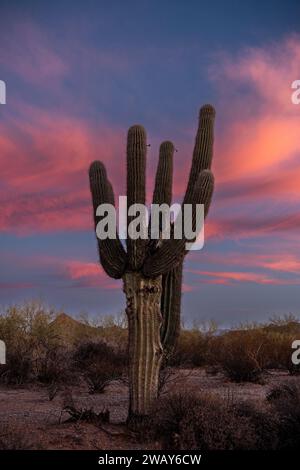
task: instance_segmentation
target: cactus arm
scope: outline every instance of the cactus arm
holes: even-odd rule
[[[183,237],[180,239],[176,239],[172,238],[168,240],[163,240],[160,248],[150,257],[146,258],[143,268],[143,272],[146,277],[158,276],[167,272],[176,267],[182,261],[185,254],[185,246],[186,242],[191,242],[191,240],[187,240]],[[214,179],[212,174],[208,169],[201,172],[195,185],[193,193],[186,203],[193,205],[192,227],[195,229],[196,216],[196,212],[195,210],[196,204],[204,204],[204,216],[206,216],[208,212],[212,197],[214,185]]]
[[[160,145],[159,160],[156,174],[154,191],[153,196],[153,204],[166,204],[171,205],[172,197],[172,189],[173,167],[173,162],[174,146],[172,142],[166,141]]]
[[[135,204],[145,204],[145,181],[146,159],[146,133],[143,127],[136,124],[129,129],[127,139],[127,200],[128,208]],[[134,240],[127,236],[127,252],[129,268],[133,270],[138,270],[141,266],[144,260],[146,245],[146,240],[140,239]],[[128,217],[128,226],[133,218],[132,217]]]
[[[162,320],[161,335],[161,340],[164,352],[164,357],[168,358],[172,354],[178,338],[179,337],[180,327],[181,299],[183,263],[179,263],[179,265],[167,273],[162,276],[162,288],[161,307],[163,322]]]
[[[187,203],[191,198],[197,180],[199,175],[203,170],[212,168],[211,167],[213,152],[215,111],[211,105],[205,105],[200,108],[198,126],[193,153],[192,163],[189,176],[186,192],[184,198],[183,203]]]
[[[106,273],[111,277],[117,279],[121,278],[125,270],[126,264],[126,253],[116,233],[116,239],[111,239],[99,240],[97,237],[100,262]],[[95,228],[100,219],[96,214],[96,210],[99,205],[103,203],[107,203],[114,204],[114,199],[113,190],[111,185],[107,178],[105,166],[100,162],[96,161],[91,164],[89,172],[90,184],[93,206],[93,213]]]
[[[166,141],[160,145],[159,155],[159,159],[156,173],[154,190],[153,195],[152,204],[166,204],[170,206],[172,201],[172,193],[173,171],[173,162],[174,146],[172,142]],[[149,240],[147,248],[147,254],[154,252],[158,244],[158,239],[151,239],[151,218],[150,220],[148,232],[150,240]],[[160,231],[162,228],[162,224],[160,219]]]
[[[162,303],[163,321],[161,331],[161,339],[164,350],[165,357],[168,358],[172,353],[177,342],[180,330],[181,299],[183,264],[183,260],[173,269],[162,277]],[[189,181],[186,193],[184,200],[189,197],[189,189],[193,187],[195,179],[203,169],[210,169],[211,165],[213,150],[213,128],[215,112],[211,105],[206,105],[201,108],[199,115],[199,124],[194,147],[193,158]]]
[[[162,286],[161,305],[162,323],[160,333],[164,353],[164,357],[168,357],[172,351],[174,347],[179,334],[180,326],[181,287],[182,273],[182,263],[180,266],[175,268],[162,276]],[[154,191],[153,196],[153,204],[166,204],[171,205],[172,199],[173,162],[174,146],[172,142],[166,141],[161,144],[159,154],[159,160],[156,174]],[[157,240],[151,240],[149,245],[152,252],[156,250]]]

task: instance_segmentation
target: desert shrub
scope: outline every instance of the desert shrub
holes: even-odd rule
[[[185,366],[200,367],[210,362],[210,357],[212,349],[212,345],[214,330],[213,326],[211,326],[206,329],[194,328],[191,330],[182,330],[182,331],[179,337],[178,343],[173,354],[169,360],[169,365],[174,366]]]
[[[276,413],[279,419],[279,441],[278,448],[283,449],[294,450],[299,449],[300,443],[300,384],[293,381],[291,381],[273,388],[267,396],[267,399],[273,409],[274,413]]]
[[[216,350],[216,354],[218,354],[218,362],[222,367],[229,379],[235,382],[259,382],[264,368],[263,343],[263,337],[251,331],[233,331],[220,338],[219,346]]]
[[[158,389],[158,397],[169,392],[172,390],[177,390],[186,384],[186,382],[192,371],[189,370],[185,371],[181,370],[177,370],[169,366],[163,366],[160,370],[159,376]]]
[[[0,450],[20,450],[41,449],[40,443],[32,438],[32,434],[28,432],[28,429],[25,429],[25,426],[13,420],[7,422],[2,422],[0,428]]]
[[[295,366],[292,362],[292,342],[299,337],[299,334],[285,331],[274,331],[268,324],[267,326],[257,330],[253,330],[252,335],[259,335],[262,339],[262,345],[260,357],[261,363],[265,369],[281,369],[288,370],[293,375],[300,371],[300,367]]]
[[[127,320],[125,312],[121,312],[116,315],[106,315],[92,319],[88,314],[81,314],[78,319],[79,326],[76,337],[77,344],[93,340],[95,341],[100,340],[108,343],[116,348],[126,349],[128,334],[127,324]]]
[[[247,418],[254,430],[255,436],[255,444],[253,448],[256,450],[274,450],[278,447],[279,439],[278,433],[279,431],[279,421],[277,415],[273,413],[269,408],[262,405],[258,406],[257,404],[247,401],[249,402],[240,402],[233,405],[234,412],[238,417]]]
[[[172,379],[173,371],[171,367],[166,367],[161,367],[159,374],[158,387],[158,396],[160,396],[165,390],[168,384]]]
[[[104,408],[99,412],[95,412],[93,408],[85,408],[79,407],[76,403],[74,399],[73,393],[71,388],[65,387],[63,391],[61,396],[62,400],[62,411],[61,416],[59,422],[76,422],[83,421],[92,423],[96,425],[99,425],[103,423],[108,423],[110,418],[110,413],[108,409]],[[67,413],[68,417],[67,420],[62,421],[63,413]]]
[[[54,312],[37,302],[30,302],[22,305],[9,307],[0,317],[0,338],[5,341],[7,352],[7,362],[6,366],[1,368],[1,380],[7,383],[19,385],[37,378],[38,372],[36,363],[49,349],[55,347],[58,341],[56,333],[50,325],[54,317]]]
[[[118,365],[114,364],[113,367],[110,362],[106,361],[101,361],[101,363],[90,364],[84,374],[84,376],[89,388],[89,393],[93,394],[96,393],[104,393],[105,389],[112,381],[121,379],[123,372],[123,368]]]
[[[2,366],[0,370],[1,373],[0,378],[2,383],[13,385],[21,385],[31,380],[33,376],[32,369],[32,359],[30,351],[23,349],[20,346],[13,351],[10,351],[7,355],[7,361],[6,365]]]
[[[296,375],[300,373],[300,365],[293,364],[292,359],[292,354],[294,350],[292,348],[292,344],[294,340],[299,338],[299,335],[291,334],[275,334],[276,338],[274,341],[274,352],[276,355],[277,364],[277,368],[286,369],[292,375]]]
[[[190,330],[182,329],[176,348],[168,363],[172,366],[200,367],[205,366],[209,370],[218,371],[221,366],[234,381],[255,381],[259,379],[262,371],[269,369],[286,369],[292,374],[299,373],[300,367],[292,365],[291,358],[292,352],[291,343],[300,336],[300,323],[294,316],[287,316],[282,318],[274,318],[265,324],[251,324],[241,325],[238,329],[225,332],[221,335],[216,334],[217,329],[214,323],[194,328]],[[241,354],[241,364],[241,368],[234,357]],[[245,373],[245,378],[241,376],[244,369],[250,371]]]
[[[223,400],[211,395],[206,394],[201,396],[185,391],[184,392],[172,394],[165,398],[159,401],[153,415],[155,435],[156,438],[160,438],[164,449],[175,449],[188,450],[197,449],[202,451],[207,450],[225,450],[254,448],[256,442],[255,433],[255,429],[248,418],[235,414],[229,405]]]
[[[74,373],[72,369],[71,354],[70,350],[65,347],[58,345],[56,345],[51,347],[45,346],[41,348],[34,362],[34,366],[35,376],[39,382],[47,385],[54,384],[66,384],[71,383],[75,380]]]
[[[247,330],[247,334],[252,336],[253,340],[260,345],[259,361],[262,368],[267,369],[283,369],[287,370],[292,374],[296,373],[300,369],[293,365],[291,360],[292,352],[292,342],[299,337],[300,331],[300,324],[296,317],[290,315],[282,317],[272,317],[268,323],[260,325],[251,325],[245,328]]]
[[[250,403],[239,403],[207,393],[199,395],[194,392],[184,391],[173,393],[159,400],[153,412],[151,425],[153,433],[150,437],[160,439],[163,449],[178,449],[182,450],[195,449],[203,451],[214,450],[272,450],[277,448],[279,440],[278,434],[279,430],[279,421],[276,415],[267,407],[262,408]]]
[[[92,340],[79,345],[75,351],[73,357],[74,364],[82,373],[89,387],[90,393],[103,393],[108,384],[115,380],[121,379],[126,372],[127,356],[124,351],[115,349],[114,347],[102,341],[93,342]]]

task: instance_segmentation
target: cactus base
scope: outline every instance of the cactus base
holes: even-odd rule
[[[127,302],[126,312],[128,320],[129,340],[128,346],[129,358],[129,385],[130,405],[128,422],[132,424],[145,420],[145,416],[149,415],[154,401],[157,398],[159,374],[163,353],[160,336],[160,332],[162,320],[160,303],[161,299],[162,281],[162,277],[151,278],[145,278],[138,272],[128,272],[123,276],[124,286]]]

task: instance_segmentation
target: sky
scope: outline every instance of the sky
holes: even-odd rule
[[[138,122],[146,128],[149,146],[147,157],[147,195],[151,198],[160,141],[172,140],[177,150],[174,159],[174,200],[179,201],[184,192],[190,166],[199,108],[204,103],[212,103],[217,110],[213,169],[216,187],[210,212],[205,225],[205,246],[201,251],[190,253],[185,262],[182,309],[184,321],[187,325],[212,319],[223,326],[255,321],[265,321],[272,316],[288,314],[300,315],[300,132],[300,106],[291,102],[291,83],[300,78],[300,2],[296,0],[197,1],[193,0],[113,1],[32,1],[0,0],[0,79],[6,82],[7,101],[0,109],[0,302],[3,306],[31,299],[37,299],[75,316],[85,312],[96,317],[123,312],[125,305],[121,282],[107,278],[98,262],[87,173],[89,165],[95,158],[104,162],[117,195],[125,195],[125,154],[127,129]]]

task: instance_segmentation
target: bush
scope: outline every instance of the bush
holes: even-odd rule
[[[208,450],[217,450],[244,449],[253,447],[255,440],[255,433],[254,428],[247,418],[237,417],[227,405],[221,400],[213,396],[208,394],[201,396],[187,392],[184,392],[172,394],[160,401],[155,411],[154,424],[154,428],[156,432],[156,437],[160,438],[162,442],[162,448],[171,450],[173,449],[190,450],[195,449],[203,451]]]
[[[0,430],[0,450],[24,450],[41,449],[39,442],[34,442],[32,436],[25,427],[25,426],[15,421],[9,421],[11,422],[1,423]]]
[[[211,357],[213,337],[215,330],[214,325],[210,325],[207,329],[203,328],[202,329],[194,328],[191,330],[182,330],[175,350],[168,362],[170,366],[185,366],[200,367],[210,363]]]
[[[47,385],[54,384],[66,384],[73,383],[75,378],[72,368],[71,357],[70,351],[66,348],[61,346],[55,346],[50,348],[46,347],[42,350],[35,361],[34,368],[35,372],[35,376],[39,382]]]
[[[32,369],[32,358],[30,352],[22,349],[20,344],[19,347],[12,351],[11,349],[7,356],[7,362],[5,366],[1,366],[1,373],[0,378],[2,383],[13,385],[21,385],[31,380],[33,376]]]
[[[79,345],[73,356],[74,365],[82,372],[87,383],[88,384],[90,393],[103,393],[107,385],[114,380],[121,379],[124,375],[126,369],[127,357],[124,352],[118,350],[102,341],[94,342],[90,341]]]
[[[153,412],[152,419],[152,427],[154,434],[149,437],[161,439],[162,449],[197,450],[205,451],[214,450],[249,450],[253,449],[268,450],[277,448],[278,438],[278,419],[272,415],[270,411],[261,409],[251,404],[239,403],[233,403],[211,394],[198,395],[187,391],[174,393],[160,400]]]
[[[292,351],[291,347],[293,340],[299,338],[300,330],[300,323],[296,318],[289,316],[282,318],[274,318],[265,324],[252,324],[242,325],[240,329],[228,331],[220,335],[216,335],[216,327],[213,323],[203,327],[190,330],[182,330],[179,339],[178,343],[173,355],[169,361],[169,365],[176,366],[200,367],[204,366],[209,370],[217,371],[222,368],[231,379],[238,382],[247,381],[259,381],[263,371],[271,368],[288,370],[292,374],[299,373],[300,367],[292,364],[291,359]],[[240,361],[236,360],[240,355]]]
[[[5,313],[0,318],[0,338],[5,341],[7,350],[7,362],[6,366],[2,368],[1,380],[7,383],[20,385],[31,380],[37,379],[39,373],[38,364],[43,361],[49,350],[57,347],[58,343],[58,339],[55,331],[51,326],[51,322],[54,317],[54,312],[36,302],[31,302],[20,306],[13,306],[7,309]]]
[[[255,334],[251,331],[235,331],[228,333],[221,339],[219,348],[215,351],[218,355],[218,361],[224,370],[229,379],[235,382],[259,382],[263,371],[264,360],[263,351],[263,340],[259,335]]]
[[[262,405],[260,407],[253,403],[248,401],[249,402],[241,402],[233,405],[234,413],[239,417],[247,418],[250,422],[254,429],[255,437],[255,445],[253,448],[256,450],[274,450],[277,448],[279,440],[278,434],[279,428],[279,421],[277,415],[271,412],[269,408]]]
[[[294,450],[299,449],[300,443],[300,384],[295,382],[290,381],[290,382],[283,384],[272,389],[267,396],[267,399],[273,409],[273,412],[277,414],[279,418],[279,443],[278,447],[281,449]]]

